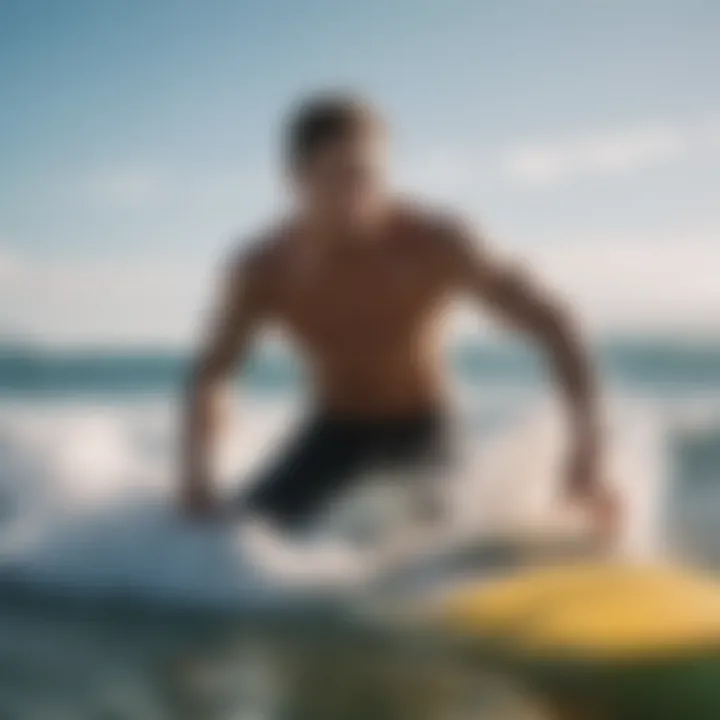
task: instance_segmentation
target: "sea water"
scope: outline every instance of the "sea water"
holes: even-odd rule
[[[281,602],[291,596],[263,575],[262,558],[248,558],[241,528],[232,523],[216,527],[191,527],[177,516],[174,494],[177,483],[178,407],[187,358],[172,352],[51,351],[7,346],[0,353],[0,718],[177,718],[284,717],[306,713],[333,716],[379,717],[380,699],[357,701],[360,668],[378,667],[377,657],[363,665],[364,645],[356,640],[330,641],[330,625]],[[679,553],[713,569],[720,564],[720,342],[637,340],[602,343],[597,349],[603,382],[603,409],[608,439],[607,475],[620,489],[633,517],[624,532],[628,552]],[[501,344],[464,343],[448,353],[465,467],[448,488],[456,521],[468,530],[521,522],[544,511],[553,492],[562,445],[561,411],[553,401],[546,366],[526,348]],[[268,351],[253,359],[236,391],[237,409],[219,448],[218,479],[227,496],[237,492],[291,431],[303,404],[302,371],[286,354]],[[390,656],[384,651],[383,677],[393,687],[383,694],[385,705],[418,699],[397,675],[399,667],[443,681],[450,661]],[[332,667],[334,691],[325,686]],[[300,576],[313,568],[300,562]]]

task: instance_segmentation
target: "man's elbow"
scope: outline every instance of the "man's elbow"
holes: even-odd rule
[[[578,317],[568,302],[562,299],[555,299],[544,303],[537,317],[536,327],[539,333],[550,344],[555,347],[578,346],[582,340],[582,328]]]

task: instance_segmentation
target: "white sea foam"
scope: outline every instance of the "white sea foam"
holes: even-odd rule
[[[70,589],[74,592],[102,591],[196,602],[244,602],[266,598],[280,586],[358,578],[356,558],[338,539],[319,542],[315,547],[291,548],[270,535],[236,524],[196,527],[179,517],[173,500],[176,457],[175,408],[165,400],[132,403],[5,404],[0,410],[0,577],[14,577],[44,588]],[[454,526],[469,534],[548,521],[557,507],[558,464],[563,453],[561,415],[552,405],[541,402],[525,413],[509,412],[499,421],[496,402],[463,418],[461,432],[466,458],[456,478],[445,478]],[[663,525],[666,468],[663,416],[638,403],[615,401],[609,404],[608,420],[611,442],[606,474],[621,491],[629,510],[621,543],[624,552],[655,552],[666,535]],[[265,403],[245,407],[238,427],[228,434],[219,474],[221,485],[229,494],[291,426],[294,408]],[[481,422],[492,415],[494,424]]]

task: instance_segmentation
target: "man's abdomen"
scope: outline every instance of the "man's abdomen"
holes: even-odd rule
[[[420,352],[416,349],[391,354],[367,348],[352,357],[333,357],[315,363],[316,371],[314,378],[314,400],[319,409],[336,414],[365,418],[402,417],[419,413],[442,412],[446,404],[446,389],[439,360],[433,354]]]

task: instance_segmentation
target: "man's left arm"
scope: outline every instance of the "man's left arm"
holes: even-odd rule
[[[457,223],[446,230],[447,240],[445,244],[449,271],[456,286],[495,311],[512,326],[531,336],[546,349],[552,361],[556,376],[567,402],[572,439],[567,469],[566,490],[570,496],[588,502],[604,526],[614,521],[611,499],[599,476],[598,468],[601,449],[601,431],[594,369],[576,321],[567,304],[545,289],[522,267],[494,257],[487,249],[479,233]]]

